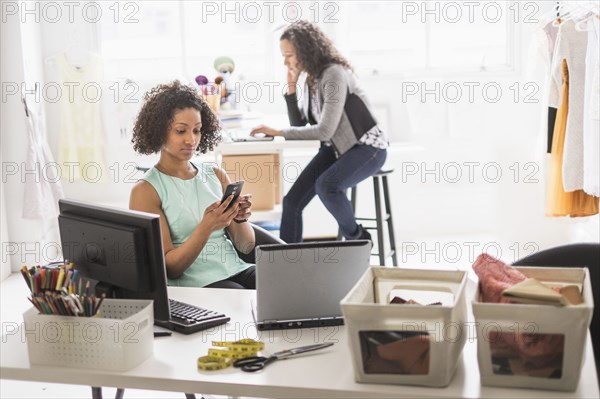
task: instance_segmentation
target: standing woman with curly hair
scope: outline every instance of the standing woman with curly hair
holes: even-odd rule
[[[316,25],[303,21],[298,21],[291,24],[280,37],[280,47],[287,70],[287,92],[285,96],[291,128],[280,130],[262,125],[253,129],[251,134],[263,133],[274,136],[282,136],[289,140],[321,140],[321,149],[302,172],[283,200],[283,209],[280,233],[282,239],[289,243],[302,241],[302,211],[316,194],[336,220],[345,239],[371,239],[370,234],[360,225],[356,223],[351,203],[346,195],[346,190],[379,171],[385,161],[387,154],[388,140],[374,118],[364,91],[360,87],[349,63],[336,49],[331,41]],[[302,97],[297,92],[297,83],[300,72],[306,73],[306,83]]]
[[[142,154],[160,153],[160,159],[131,190],[130,208],[160,215],[161,228],[167,275],[170,285],[199,287],[235,288],[255,288],[255,268],[239,259],[231,241],[225,237],[225,228],[238,249],[247,254],[255,245],[254,231],[247,221],[251,213],[250,195],[239,196],[227,210],[232,195],[221,203],[221,198],[230,179],[222,169],[214,165],[191,162],[195,153],[214,149],[220,140],[218,119],[193,88],[175,81],[154,88],[145,95],[144,103],[135,123],[132,142],[135,150]]]

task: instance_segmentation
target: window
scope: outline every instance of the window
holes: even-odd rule
[[[276,73],[282,62],[278,47],[279,28],[299,17],[319,24],[358,71],[377,71],[381,74],[432,70],[491,71],[511,67],[512,20],[514,3],[490,1],[469,2],[417,1],[267,2],[239,2],[144,1],[120,3],[120,19],[103,18],[100,33],[101,50],[107,65],[107,76],[135,77],[139,79],[159,80],[176,77],[191,79],[199,74],[214,76],[213,59],[226,54],[235,60],[238,73],[242,73],[246,79],[270,79]],[[134,11],[135,22],[126,23],[124,16]],[[100,2],[104,8],[115,7],[116,3]]]
[[[130,2],[124,3],[100,2],[106,17],[101,19],[100,34],[100,49],[105,60],[106,74],[108,78],[124,77],[133,78],[137,81],[150,80],[160,80],[180,74],[182,69],[182,57],[183,53],[181,43],[182,31],[180,21],[180,13],[177,3],[165,1],[154,1],[150,2]]]
[[[348,57],[358,70],[369,71],[376,70],[381,73],[390,73],[406,71],[456,69],[476,71],[481,70],[494,70],[509,67],[509,38],[512,33],[508,2],[445,2],[441,1],[423,2],[376,2],[359,1],[340,3],[340,25],[337,36]]]
[[[210,79],[216,75],[213,65],[214,59],[220,56],[229,56],[236,62],[236,71],[243,71],[244,76],[262,77],[270,67],[272,55],[270,48],[276,44],[276,39],[269,40],[269,30],[273,28],[266,18],[262,18],[261,11],[258,7],[243,7],[243,2],[208,3],[217,8],[207,8],[207,2],[183,2],[182,10],[184,14],[185,44],[185,71],[194,76],[201,74],[205,75]]]

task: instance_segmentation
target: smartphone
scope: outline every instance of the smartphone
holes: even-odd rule
[[[233,197],[226,209],[229,209],[232,205],[236,198],[241,194],[242,188],[244,184],[244,181],[239,181],[230,184],[227,186],[225,191],[221,200],[221,202],[225,201],[230,195],[233,195]]]

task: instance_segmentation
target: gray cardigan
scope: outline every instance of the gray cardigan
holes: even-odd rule
[[[283,136],[288,140],[311,140],[330,141],[340,156],[358,143],[358,139],[366,132],[365,126],[371,127],[376,123],[369,103],[364,92],[358,84],[351,71],[338,64],[332,64],[324,70],[321,77],[316,83],[319,89],[318,94],[321,111],[320,119],[317,123],[306,126],[309,121],[309,96],[308,86],[305,84],[301,108],[296,94],[285,95],[291,127],[283,129]],[[345,103],[349,93],[354,93],[365,106],[357,108]]]

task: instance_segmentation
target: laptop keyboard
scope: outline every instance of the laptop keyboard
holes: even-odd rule
[[[169,299],[171,322],[173,324],[174,330],[185,334],[189,334],[226,323],[231,319],[224,314],[214,311],[198,307],[171,299]]]
[[[250,136],[250,129],[234,129],[226,131],[228,134],[231,140],[235,142],[256,141],[270,141],[274,139],[272,136]]]

